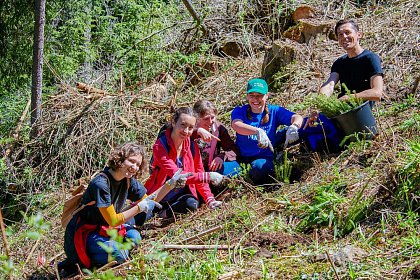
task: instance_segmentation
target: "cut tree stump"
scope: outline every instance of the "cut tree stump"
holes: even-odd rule
[[[333,32],[334,22],[330,21],[325,21],[314,19],[300,19],[297,24],[291,27],[283,33],[283,36],[291,40],[295,41],[299,43],[304,43],[309,44],[310,40],[315,38],[319,35],[324,35],[329,38],[333,38],[334,37],[330,34],[335,32]]]
[[[269,85],[274,81],[273,76],[275,74],[283,67],[289,64],[296,59],[303,59],[304,57],[302,49],[302,46],[295,42],[287,39],[283,40],[278,40],[274,41],[271,47],[267,49],[265,55],[262,68],[262,77],[266,80]]]
[[[293,12],[292,17],[293,21],[297,24],[299,20],[304,19],[313,18],[315,15],[315,8],[312,7],[308,5],[301,5]]]

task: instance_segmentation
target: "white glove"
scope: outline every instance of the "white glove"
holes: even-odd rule
[[[177,188],[183,188],[185,185],[188,177],[192,175],[192,173],[187,173],[181,174],[182,169],[179,169],[173,176],[170,180],[166,181],[168,182],[166,183],[170,185],[172,189]]]
[[[286,138],[284,147],[287,147],[287,145],[296,141],[299,139],[299,135],[298,130],[299,128],[295,125],[293,124],[289,126],[286,133]]]
[[[152,195],[147,197],[138,203],[137,206],[139,210],[140,214],[142,212],[148,212],[152,210],[155,207],[162,209],[162,205],[152,199],[155,199],[156,195],[156,193]]]
[[[258,146],[261,148],[269,148],[273,151],[274,150],[270,140],[267,135],[265,131],[260,128],[257,128],[256,134],[257,136]]]
[[[212,184],[217,186],[218,185],[221,183],[224,177],[224,176],[217,172],[208,172],[209,177],[210,181]]]
[[[211,209],[214,209],[219,207],[224,203],[221,201],[215,200],[214,198],[210,198],[207,202],[207,206]]]

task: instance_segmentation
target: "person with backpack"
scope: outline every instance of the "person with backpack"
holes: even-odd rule
[[[211,102],[207,100],[199,100],[194,104],[193,109],[197,116],[197,131],[194,132],[192,137],[198,142],[203,161],[203,164],[206,171],[215,171],[225,176],[232,177],[240,173],[241,169],[239,164],[236,160],[239,150],[232,139],[226,127],[217,120],[217,110]],[[204,134],[200,136],[198,132],[200,129]]]
[[[268,103],[268,86],[265,80],[258,78],[249,80],[247,87],[246,96],[248,104],[241,106],[235,107],[231,115],[232,127],[236,134],[236,144],[240,149],[239,162],[250,165],[249,175],[254,184],[258,185],[268,183],[272,181],[269,176],[274,174],[274,147],[280,144],[288,145],[300,139],[298,130],[302,127],[303,120],[302,116],[294,113],[278,105],[272,105]],[[282,134],[277,132],[277,128],[281,125],[288,125],[287,130],[285,133],[285,139],[281,140]]]
[[[89,269],[102,266],[106,264],[113,259],[120,263],[126,261],[129,257],[128,250],[122,249],[116,241],[109,236],[109,230],[116,230],[125,242],[131,242],[134,246],[139,244],[141,237],[135,226],[139,226],[152,216],[152,211],[155,206],[162,207],[146,194],[146,189],[135,177],[146,169],[145,153],[143,147],[137,143],[132,142],[116,147],[110,154],[107,166],[101,173],[92,179],[83,195],[81,205],[77,213],[73,215],[65,230],[64,247],[67,259],[59,264],[58,268],[64,275],[76,272],[76,264]],[[124,209],[127,200],[132,201],[132,208]],[[111,254],[106,251],[103,246],[110,248]],[[171,182],[174,186],[176,182]]]
[[[160,217],[165,218],[173,215],[173,213],[187,213],[190,211],[195,211],[199,206],[199,194],[210,209],[221,207],[222,202],[215,199],[209,187],[209,183],[217,185],[221,183],[224,176],[216,172],[205,172],[199,148],[191,137],[196,125],[196,117],[192,109],[188,107],[181,107],[177,109],[172,117],[170,125],[157,140],[153,146],[153,159],[151,162],[151,174],[149,178],[145,183],[148,194],[152,193],[169,178],[171,178],[181,167],[183,170],[181,174],[187,174],[187,179],[184,186],[179,186],[171,191],[160,201],[163,207],[159,214]]]

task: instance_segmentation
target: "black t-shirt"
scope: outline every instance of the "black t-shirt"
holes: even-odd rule
[[[349,58],[347,54],[342,56],[335,61],[332,66],[331,72],[335,72],[339,74],[339,78],[341,86],[341,93],[337,96],[340,97],[346,94],[345,88],[343,86],[343,82],[351,92],[355,91],[357,93],[371,88],[370,81],[371,77],[378,74],[384,75],[381,66],[381,62],[379,56],[374,53],[370,51],[365,49],[362,53],[355,57]]]
[[[109,186],[108,181],[104,175],[100,174],[91,181],[82,199],[82,203],[85,204],[91,201],[96,201],[96,204],[92,206],[88,206],[81,211],[80,217],[85,223],[89,224],[108,225],[97,207],[106,207],[113,205],[115,209],[116,213],[121,213],[127,199],[136,201],[142,198],[146,194],[146,190],[142,183],[141,183],[134,178],[130,178],[130,187],[127,189],[127,179],[125,178],[120,181],[116,181],[109,172],[109,168],[106,168],[102,171],[108,176],[110,185]]]

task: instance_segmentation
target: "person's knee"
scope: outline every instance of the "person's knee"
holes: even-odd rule
[[[186,206],[188,210],[193,211],[197,210],[199,204],[197,199],[191,197],[186,200]]]
[[[241,173],[242,170],[239,163],[236,161],[231,161],[229,162],[224,162],[223,167],[223,171],[221,174],[228,177],[232,177]]]
[[[127,230],[126,239],[127,239],[131,240],[137,247],[140,243],[142,239],[141,236],[141,235],[138,230],[134,229],[131,229]]]
[[[252,162],[250,172],[249,170],[249,175],[251,179],[254,183],[262,183],[269,182],[270,180],[269,174],[273,174],[274,166],[272,161],[271,160],[263,159],[259,159]]]

